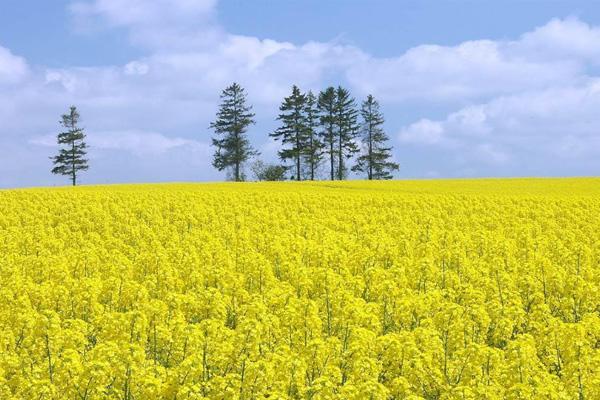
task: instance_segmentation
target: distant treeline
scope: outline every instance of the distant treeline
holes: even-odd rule
[[[316,95],[309,91],[305,94],[294,84],[290,95],[284,98],[279,108],[279,127],[268,135],[281,144],[278,155],[283,164],[267,164],[258,159],[259,153],[251,144],[247,134],[249,126],[255,123],[252,106],[248,104],[245,91],[239,84],[234,83],[222,91],[220,104],[215,120],[209,127],[215,133],[211,143],[215,149],[212,164],[218,171],[226,171],[229,180],[238,181],[246,180],[245,166],[254,159],[250,167],[256,180],[317,180],[322,170],[327,170],[327,179],[342,180],[347,178],[349,171],[360,173],[367,179],[391,179],[393,172],[399,169],[399,165],[392,161],[391,149],[388,145],[389,138],[383,129],[384,119],[379,104],[372,95],[367,96],[359,108],[348,90],[340,86],[327,88]],[[76,186],[78,174],[88,169],[87,148],[84,130],[78,126],[79,114],[75,106],[71,106],[69,113],[62,116],[61,125],[67,130],[58,134],[59,153],[52,158],[54,166],[51,173],[69,176],[72,184]],[[349,166],[351,159],[355,164]]]

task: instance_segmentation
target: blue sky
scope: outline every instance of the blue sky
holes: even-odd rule
[[[219,180],[224,176],[212,169],[209,124],[216,109],[220,90],[235,79],[245,86],[258,118],[249,135],[266,160],[276,160],[277,144],[268,140],[279,102],[293,83],[314,91],[333,83],[348,86],[358,101],[371,92],[382,104],[396,160],[401,164],[400,178],[504,176],[549,176],[598,175],[600,165],[600,1],[375,1],[159,0],[59,0],[48,2],[29,0],[1,0],[0,23],[0,187],[64,184],[65,180],[50,174],[49,156],[55,153],[54,136],[60,129],[56,121],[71,103],[79,106],[89,136],[91,168],[82,178],[83,183]]]

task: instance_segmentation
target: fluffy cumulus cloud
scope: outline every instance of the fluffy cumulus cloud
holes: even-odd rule
[[[487,41],[469,41],[454,47],[448,47],[429,45],[419,46],[396,58],[388,59],[372,59],[355,65],[347,71],[350,82],[364,92],[376,92],[387,101],[401,100],[452,101],[471,99],[477,99],[487,96],[514,92],[519,90],[544,88],[558,80],[565,82],[572,82],[577,80],[581,72],[581,65],[573,60],[556,59],[546,60],[532,60],[516,55],[512,44]]]
[[[568,174],[590,174],[599,170],[600,166],[597,156],[600,150],[600,79],[591,78],[581,85],[550,88],[545,90],[531,91],[495,98],[486,103],[468,106],[450,114],[442,120],[422,119],[401,129],[399,136],[401,142],[418,146],[445,148],[457,155],[457,160],[503,166],[499,171],[523,171],[530,174],[543,175],[549,171],[564,171]]]
[[[577,19],[553,19],[545,25],[525,34],[513,41],[474,40],[451,46],[423,45],[412,48],[397,57],[382,59],[371,57],[353,65],[347,72],[350,82],[364,92],[376,92],[383,98],[393,101],[409,101],[448,102],[474,101],[517,92],[543,90],[553,86],[576,85],[583,82],[590,67],[600,65],[600,28],[593,27]]]
[[[473,70],[466,79],[472,80],[461,92],[464,96],[456,95],[450,97],[454,104],[460,105],[461,99],[466,102],[443,118],[422,118],[401,128],[397,138],[403,145],[424,149],[444,149],[453,154],[451,166],[460,174],[463,170],[473,175],[489,174],[498,175],[582,175],[597,174],[600,169],[600,162],[596,156],[600,150],[600,79],[594,74],[600,62],[600,28],[589,26],[576,18],[562,20],[556,19],[523,35],[516,41],[489,43],[486,47],[493,46],[496,56],[490,58],[494,65],[477,72]],[[521,63],[524,67],[499,71],[499,67],[508,61],[513,67]],[[436,85],[432,97],[444,97]],[[448,84],[453,85],[463,79],[447,79]],[[462,44],[454,48],[454,53],[461,53]],[[477,57],[469,57],[468,60],[477,62]],[[496,71],[485,78],[486,73]]]
[[[23,58],[0,46],[0,118],[7,122],[0,126],[0,145],[8,155],[0,160],[3,186],[59,183],[48,175],[48,156],[54,149],[50,132],[57,131],[57,116],[71,104],[79,105],[89,136],[94,167],[87,176],[88,182],[174,180],[209,180],[222,178],[210,166],[210,134],[207,127],[216,109],[221,88],[235,80],[245,86],[257,113],[258,123],[251,136],[254,143],[268,157],[276,156],[265,132],[272,128],[277,105],[293,83],[314,91],[334,81],[348,86],[359,99],[372,92],[383,103],[396,152],[395,156],[405,168],[404,176],[593,174],[598,172],[600,117],[600,85],[595,73],[600,63],[600,29],[576,19],[555,19],[510,41],[472,40],[452,46],[421,45],[389,58],[377,58],[366,50],[336,42],[291,43],[228,33],[218,24],[216,0],[78,0],[69,6],[74,23],[81,29],[125,29],[132,45],[142,48],[145,56],[114,66],[49,68],[29,65]],[[421,110],[406,121],[394,117],[410,108]],[[19,170],[15,156],[22,160]]]
[[[77,27],[82,30],[91,30],[98,29],[104,26],[125,28],[129,30],[131,39],[133,43],[153,48],[187,48],[206,45],[217,39],[222,33],[215,21],[216,0],[86,0],[73,2],[69,8],[73,16]]]
[[[594,27],[584,23],[574,18],[566,19],[554,19],[545,25],[535,29],[531,32],[525,33],[515,47],[516,52],[521,56],[543,61],[544,60],[552,60],[569,59],[579,63],[584,62],[590,62],[597,65],[600,64],[600,27]]]
[[[16,83],[22,80],[27,74],[29,69],[24,59],[13,54],[7,49],[1,46],[0,47],[0,84],[5,84]]]

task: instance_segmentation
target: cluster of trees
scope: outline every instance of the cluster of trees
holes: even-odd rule
[[[283,99],[277,119],[281,125],[269,135],[281,144],[278,154],[285,166],[255,164],[252,168],[258,180],[266,175],[273,180],[284,179],[286,170],[291,170],[291,180],[315,180],[322,165],[327,164],[330,180],[341,180],[346,178],[349,170],[365,174],[367,179],[390,179],[399,166],[391,160],[391,148],[387,144],[389,139],[383,128],[384,118],[377,100],[370,94],[358,109],[356,102],[347,89],[340,86],[327,88],[316,95],[309,91],[305,94],[294,84],[291,94]],[[221,103],[214,122],[209,126],[215,133],[212,143],[216,148],[212,165],[220,171],[229,170],[232,180],[244,181],[243,165],[259,154],[248,141],[247,132],[249,126],[255,123],[253,109],[247,102],[245,90],[236,82],[222,91]],[[347,163],[356,156],[356,163],[349,168]]]
[[[291,94],[283,99],[277,119],[281,125],[269,136],[282,144],[278,154],[284,165],[266,164],[258,159],[250,166],[257,180],[283,180],[288,177],[293,180],[316,180],[320,167],[327,165],[330,180],[342,180],[346,178],[349,170],[364,174],[367,179],[391,179],[393,172],[399,169],[399,165],[391,160],[391,148],[387,144],[389,138],[383,129],[384,119],[379,104],[372,95],[368,96],[358,109],[356,102],[347,89],[340,86],[327,88],[316,95],[309,91],[305,94],[294,84]],[[230,180],[245,181],[244,165],[260,154],[252,146],[247,135],[248,127],[255,123],[252,106],[248,105],[245,90],[236,82],[223,90],[220,104],[215,120],[209,125],[216,135],[212,139],[212,145],[216,148],[213,159],[213,166],[220,171],[227,170]],[[75,106],[71,106],[69,112],[63,115],[60,122],[66,130],[58,134],[57,140],[60,147],[58,154],[51,158],[53,162],[52,173],[68,176],[75,187],[80,172],[88,170],[87,148],[85,131],[79,126],[80,115]],[[349,168],[348,162],[355,157],[355,164]]]

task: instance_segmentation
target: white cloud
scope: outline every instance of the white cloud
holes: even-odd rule
[[[216,0],[79,0],[70,7],[76,20],[93,20],[110,27],[117,26],[126,28],[134,41],[151,47],[152,54],[144,60],[134,60],[124,67],[128,74],[144,75],[155,68],[158,73],[149,79],[169,80],[169,74],[176,73],[175,82],[196,81],[211,89],[234,80],[242,81],[250,88],[256,87],[261,99],[271,102],[293,83],[317,88],[326,77],[344,77],[360,96],[371,92],[386,102],[429,101],[458,102],[478,101],[525,91],[541,90],[558,85],[578,85],[585,76],[587,63],[600,61],[600,28],[592,27],[576,18],[556,19],[512,41],[471,40],[453,46],[425,45],[417,46],[395,57],[385,58],[374,57],[355,47],[329,43],[311,42],[301,45],[226,33],[216,21]]]
[[[146,63],[138,61],[134,61],[127,63],[124,68],[124,71],[126,75],[145,75],[149,72],[149,67]]]
[[[77,80],[75,74],[68,71],[51,70],[47,70],[45,76],[45,83],[49,85],[58,84],[68,92],[74,92],[77,88]]]
[[[126,27],[134,40],[151,46],[154,52],[147,59],[131,61],[125,68],[130,73],[146,74],[150,69],[171,73],[185,73],[176,77],[181,81],[189,74],[206,87],[222,86],[232,80],[238,80],[246,84],[249,90],[256,87],[262,101],[275,101],[293,83],[316,88],[327,78],[332,76],[344,78],[361,97],[371,92],[386,102],[427,101],[451,102],[480,100],[526,90],[541,90],[556,84],[569,85],[578,84],[585,72],[586,63],[590,57],[600,57],[597,44],[598,29],[574,19],[554,20],[514,41],[472,40],[453,46],[423,45],[415,47],[396,57],[376,58],[355,47],[329,43],[311,42],[301,45],[247,36],[229,34],[221,29],[214,18],[215,2],[203,0],[178,0],[166,8],[166,0],[142,1],[95,0],[91,2],[79,2],[74,7],[76,15],[98,18],[108,24]],[[557,55],[554,43],[561,49],[572,38],[578,45],[579,50]]]
[[[95,29],[121,27],[128,29],[132,42],[151,48],[171,49],[176,48],[188,48],[208,45],[214,42],[222,33],[215,20],[216,0],[94,0],[92,1],[77,1],[71,4],[70,9],[77,27],[83,31],[89,31],[93,26]]]
[[[439,144],[449,144],[448,140],[444,135],[444,128],[442,123],[437,121],[432,121],[428,119],[422,119],[402,129],[399,135],[399,139],[404,142],[411,143],[417,143],[430,145]]]
[[[28,65],[24,59],[13,54],[7,49],[1,46],[0,47],[0,84],[12,84],[17,83],[26,77],[29,71]]]
[[[557,59],[575,59],[589,61],[596,63],[600,63],[600,28],[591,26],[575,18],[569,18],[565,19],[553,19],[546,24],[530,32],[524,34],[516,45],[514,50],[522,57],[534,58],[542,60]]]
[[[228,59],[234,62],[238,62],[242,61],[245,66],[249,69],[254,69],[259,67],[264,64],[265,60],[269,57],[283,50],[294,50],[295,46],[290,43],[280,42],[268,39],[262,40],[252,37],[234,35],[230,35],[224,44],[220,46],[220,52],[224,58]]]
[[[71,9],[74,14],[79,17],[102,17],[110,24],[122,26],[162,26],[172,24],[192,23],[200,18],[204,18],[212,14],[216,5],[216,0],[98,0],[90,2],[79,1],[72,4]]]
[[[187,146],[195,151],[206,155],[210,154],[208,144],[194,140],[187,139],[179,137],[168,137],[162,134],[154,132],[132,131],[111,131],[107,132],[91,132],[89,135],[89,142],[90,146],[105,150],[122,150],[130,152],[137,155],[143,156],[161,154],[179,147]]]
[[[169,137],[160,133],[130,130],[124,131],[108,131],[102,132],[94,131],[87,133],[87,142],[91,149],[98,150],[110,150],[125,151],[137,156],[148,156],[159,155],[180,147],[186,147],[190,149],[194,152],[206,156],[210,156],[210,146],[206,143],[200,141],[187,139],[179,137]],[[56,140],[56,134],[45,134],[47,135],[37,136],[29,140],[29,143],[36,145],[50,147],[57,147]]]
[[[486,163],[495,164],[504,164],[510,160],[510,155],[493,144],[489,143],[484,143],[474,146],[474,156],[479,158],[482,162]]]
[[[469,100],[510,93],[515,91],[541,89],[559,82],[569,84],[577,81],[582,71],[580,60],[574,59],[562,59],[540,60],[520,57],[514,49],[515,43],[482,40],[465,42],[454,47],[430,45],[418,46],[395,58],[385,59],[371,58],[365,62],[354,64],[347,72],[349,81],[364,93],[372,93],[387,101],[408,101],[412,100],[441,101]]]
[[[557,161],[593,165],[600,165],[595,159],[600,150],[600,79],[590,79],[587,83],[575,87],[555,88],[500,97],[480,105],[466,107],[450,114],[444,120],[435,120],[423,119],[400,130],[399,139],[404,142],[425,145],[445,146],[450,145],[461,154],[461,160],[498,164],[513,162],[522,165],[533,163],[549,164]]]

